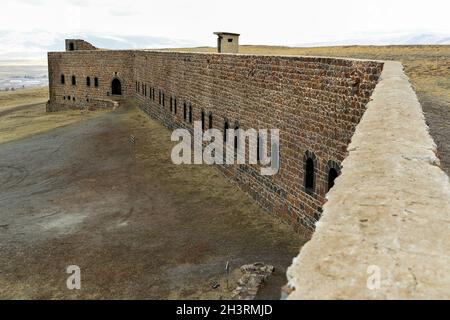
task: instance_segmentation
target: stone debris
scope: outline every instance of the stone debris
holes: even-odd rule
[[[237,288],[233,291],[232,295],[232,299],[237,300],[254,300],[259,290],[270,275],[275,271],[273,266],[258,262],[259,263],[250,264],[242,266],[240,269],[243,274],[236,284],[238,284]]]
[[[211,283],[211,288],[214,289],[218,289],[220,287],[220,283],[216,282],[218,281],[214,281],[212,282]]]

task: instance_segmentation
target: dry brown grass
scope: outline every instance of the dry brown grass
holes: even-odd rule
[[[100,111],[94,112],[75,110],[53,113],[47,113],[45,103],[48,99],[48,86],[41,88],[35,88],[4,92],[0,92],[0,144],[19,139],[50,130],[55,128],[64,126],[86,119],[91,118],[101,113]]]
[[[38,88],[23,89],[14,91],[4,91],[0,92],[0,112],[12,108],[22,105],[40,103],[45,103],[48,99],[48,87],[42,87]]]
[[[76,110],[64,111],[53,113],[47,113],[45,110],[45,104],[38,104],[22,109],[17,108],[14,112],[8,113],[4,115],[0,115],[0,144],[23,138],[37,134],[60,127],[91,118],[103,112],[101,111],[86,111]]]
[[[450,101],[450,46],[360,46],[321,47],[311,48],[300,48],[290,47],[245,45],[240,47],[240,53],[245,54],[288,55],[321,56],[343,57],[363,59],[390,60],[394,60],[401,61],[405,67],[405,71],[410,78],[413,85],[416,91],[421,94],[425,94],[437,97],[446,101]],[[201,48],[178,49],[170,49],[175,51],[198,52],[216,52],[216,48],[208,47],[199,47]]]

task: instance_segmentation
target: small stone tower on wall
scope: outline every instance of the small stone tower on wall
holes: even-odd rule
[[[218,53],[238,53],[239,51],[239,38],[240,34],[224,32],[215,32],[215,33],[218,37],[217,43]]]

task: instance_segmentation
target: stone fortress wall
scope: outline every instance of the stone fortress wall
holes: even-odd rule
[[[314,57],[296,57],[144,51],[75,50],[71,52],[49,52],[50,99],[47,111],[95,106],[96,101],[120,102],[129,98],[137,100],[141,109],[169,128],[186,128],[192,131],[192,122],[204,119],[205,125],[223,130],[226,122],[230,128],[280,129],[280,172],[274,176],[260,176],[258,165],[220,166],[221,170],[268,211],[294,226],[300,232],[312,237],[288,271],[290,299],[362,299],[427,298],[450,299],[450,279],[447,272],[450,263],[450,185],[448,176],[440,169],[435,145],[428,132],[421,107],[400,63]],[[312,188],[305,188],[305,174],[312,171],[313,177]],[[113,94],[113,84],[119,80],[121,87],[121,95]],[[339,176],[332,188],[328,193],[332,171]],[[97,85],[87,86],[87,76],[98,79]],[[71,84],[72,74],[76,76],[76,84]],[[60,82],[64,73],[65,83]]]
[[[54,111],[66,109],[79,109],[86,108],[93,105],[98,101],[105,100],[123,100],[124,97],[132,97],[134,94],[134,87],[131,80],[134,76],[134,60],[132,52],[122,51],[112,51],[100,50],[86,51],[53,52],[48,54],[50,98],[48,106],[48,111]],[[122,95],[113,96],[111,90],[111,83],[113,79],[119,79],[121,82]]]
[[[383,66],[380,62],[311,57],[295,57],[143,51],[74,50],[76,51],[49,53],[50,96],[49,111],[71,108],[86,108],[100,100],[136,98],[141,109],[171,129],[184,128],[192,130],[194,121],[204,120],[206,128],[216,128],[223,131],[225,127],[247,129],[280,129],[280,170],[276,176],[261,176],[259,165],[225,165],[220,168],[266,210],[294,226],[296,230],[310,237],[319,218],[329,185],[329,176],[339,174],[341,163],[347,155],[347,146],[371,96]],[[121,95],[113,95],[112,84],[118,78],[122,87]],[[308,168],[310,176],[312,171],[312,184],[306,185],[306,162],[313,165]]]

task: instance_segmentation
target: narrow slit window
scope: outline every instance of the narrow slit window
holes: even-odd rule
[[[210,112],[208,116],[209,125],[208,128],[211,129],[213,128],[213,116],[211,112]]]
[[[238,134],[240,128],[238,123],[237,125],[236,123],[235,127],[234,144],[234,149],[237,150],[238,148],[239,139]]]
[[[338,177],[338,173],[336,169],[331,167],[328,173],[328,191],[333,187],[335,183],[335,179]]]
[[[314,179],[315,171],[314,160],[310,157],[309,156],[306,160],[305,167],[305,179],[304,183],[306,191],[312,193],[314,192]]]
[[[205,113],[202,109],[201,114],[201,125],[203,132],[205,129]]]
[[[228,132],[227,132],[229,128],[229,122],[226,120],[224,124],[224,128],[223,137],[224,142],[227,142],[227,138]]]
[[[258,164],[260,160],[260,154],[261,150],[260,146],[261,140],[259,135],[259,131],[257,134],[257,150],[256,152],[258,153],[256,155],[257,159]]]

